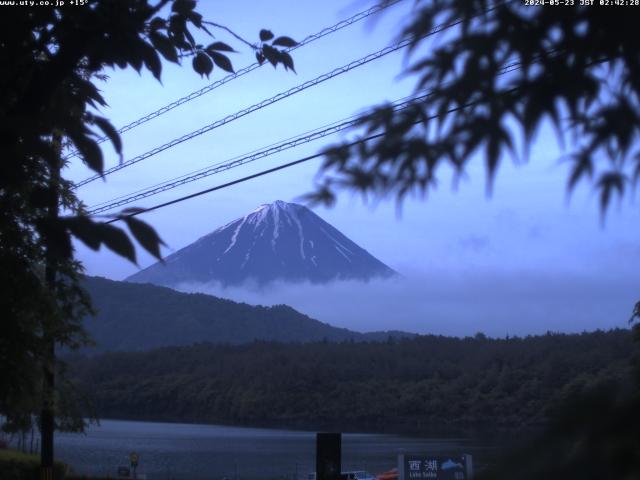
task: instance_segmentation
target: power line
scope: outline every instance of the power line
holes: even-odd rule
[[[281,152],[331,135],[355,126],[368,115],[364,114],[330,124],[274,144],[259,150],[221,162],[216,163],[210,166],[155,185],[147,188],[100,203],[90,207],[88,214],[93,215],[122,206],[201,179]],[[421,100],[430,95],[430,93],[404,101],[400,100],[392,107],[397,111],[407,108],[411,104]]]
[[[263,64],[256,62],[222,78],[200,89],[178,99],[124,126],[117,130],[119,134],[124,133],[137,127],[172,110],[209,92],[233,80],[261,67]],[[358,13],[329,27],[327,27],[314,34],[309,35],[295,46],[287,49],[288,52],[293,51],[360,21],[396,4],[404,0],[390,0],[376,5],[364,11]],[[65,159],[69,159],[77,156],[79,152],[77,149],[67,155]],[[108,139],[106,135],[95,140],[98,144],[102,143]]]
[[[279,142],[274,143],[265,147],[225,161],[215,163],[207,167],[195,171],[154,185],[143,189],[102,202],[90,207],[88,214],[95,215],[178,187],[207,177],[257,160],[342,131],[356,125],[370,114],[349,117],[315,129]],[[399,111],[416,102],[423,100],[433,93],[430,92],[419,96],[406,97],[393,103],[394,110]],[[520,61],[505,65],[499,75],[504,75],[520,68]]]
[[[144,209],[137,210],[128,214],[114,218],[106,222],[108,224],[126,218],[132,217],[178,203],[209,193],[241,183],[281,170],[321,157],[324,153],[321,152],[269,169],[229,182],[188,195]],[[387,132],[383,132],[348,144],[351,146],[383,136]]]
[[[278,171],[298,165],[323,156],[323,151],[285,164],[275,167],[229,182],[206,189],[162,203],[155,205],[151,207],[138,209],[125,215],[120,215],[105,222],[108,224],[121,220],[160,209],[172,205],[200,196],[235,185]],[[343,145],[345,147],[351,147],[382,137],[388,133],[385,131],[375,134],[366,137]],[[448,109],[444,114],[449,114],[469,107],[481,103],[482,100],[477,100],[469,103]],[[440,117],[440,114],[436,114],[414,122],[415,125],[422,123],[426,120],[431,120]],[[511,93],[517,89],[510,89]]]
[[[213,168],[233,162],[242,158],[257,154],[263,151],[314,133],[318,131],[338,124],[356,117],[355,115],[346,119],[334,122],[305,132],[270,144],[243,154],[235,156],[231,158],[211,164],[193,171],[186,173],[134,191],[95,204],[88,208],[91,210],[116,201],[148,191],[167,184],[171,182],[176,181],[199,174],[202,172],[208,171]]]
[[[146,208],[134,209],[125,215],[119,215],[109,220],[105,223],[109,224],[114,222],[146,213],[191,199],[196,197],[232,186],[241,183],[281,170],[321,157],[325,154],[321,152],[300,159],[235,180],[169,201]],[[387,135],[387,130],[343,145],[343,147],[351,147]],[[482,102],[483,98],[452,108],[443,113],[446,115],[464,109]],[[503,75],[521,68],[521,62],[513,62],[510,64],[506,65],[498,75]],[[413,122],[414,125],[437,118],[441,118],[442,112]],[[512,88],[507,92],[511,93],[515,92],[518,88]],[[459,20],[450,26],[452,26],[461,22],[463,20]],[[561,53],[554,51],[550,53],[556,54]],[[497,7],[492,7],[489,11]]]
[[[416,40],[415,38],[408,38],[384,48],[306,82],[223,118],[192,132],[184,135],[102,172],[87,178],[75,184],[74,188],[80,187],[98,179],[142,161],[177,145],[201,135],[270,105],[340,75],[406,47]],[[429,32],[419,38],[424,38],[430,36],[459,24],[464,20],[458,20],[452,23],[437,25]]]

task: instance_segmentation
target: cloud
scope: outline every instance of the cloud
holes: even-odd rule
[[[640,297],[640,292],[635,289],[632,277],[621,278],[619,273],[594,274],[550,273],[530,271],[498,271],[486,269],[455,270],[407,273],[398,278],[374,280],[369,282],[339,281],[324,285],[278,282],[262,288],[254,284],[225,288],[218,284],[185,284],[178,286],[181,291],[206,293],[247,303],[264,305],[287,304],[315,319],[359,331],[389,330],[393,329],[414,332],[461,336],[472,335],[480,331],[492,336],[539,334],[549,331],[568,332],[625,327],[633,305]]]

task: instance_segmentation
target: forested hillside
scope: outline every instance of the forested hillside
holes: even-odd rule
[[[91,352],[118,351],[140,351],[167,346],[190,345],[199,342],[238,344],[261,340],[269,340],[285,342],[341,341],[353,339],[357,341],[386,339],[388,335],[413,335],[400,332],[380,332],[362,333],[336,327],[311,318],[285,305],[269,307],[250,305],[203,294],[189,294],[149,284],[139,284],[114,281],[97,277],[85,277],[84,284],[92,299],[97,315],[85,319],[85,327],[97,344]]]
[[[564,397],[598,383],[627,378],[633,347],[629,330],[616,330],[575,335],[550,334],[528,338],[489,339],[481,335],[464,339],[428,336],[377,343],[340,343],[284,344],[261,342],[236,346],[201,344],[190,347],[164,348],[148,352],[105,354],[88,358],[77,356],[68,359],[82,389],[90,393],[100,415],[104,417],[319,428],[339,424],[342,429],[399,430],[435,431],[439,429],[470,428],[508,429],[537,426],[545,422],[548,411]]]

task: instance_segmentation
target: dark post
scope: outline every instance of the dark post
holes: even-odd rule
[[[341,474],[341,433],[317,433],[316,456],[316,480],[340,480]]]
[[[44,347],[43,358],[43,383],[41,421],[40,427],[41,433],[41,480],[53,480],[54,448],[55,388],[55,340],[53,334],[53,319],[47,317],[43,322],[43,343]],[[48,210],[49,219],[55,221],[59,214],[59,197],[60,163],[51,166],[49,183],[50,195]],[[56,257],[51,245],[46,245],[45,281],[52,295],[55,295],[57,267]],[[59,134],[54,134],[52,142],[57,153],[61,151],[61,138]]]

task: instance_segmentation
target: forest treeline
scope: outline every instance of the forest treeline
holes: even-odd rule
[[[490,339],[481,334],[463,339],[430,335],[371,344],[359,342],[290,344],[263,342],[232,346],[203,344],[186,347],[167,347],[147,352],[109,353],[88,357],[79,355],[66,357],[71,374],[92,400],[100,417],[113,418],[315,428],[338,425],[344,430],[353,429],[424,432],[474,428],[496,431],[538,427],[545,424],[549,414],[562,400],[594,387],[628,381],[634,347],[629,330],[617,330],[576,334],[550,334],[520,338]]]
[[[84,285],[91,297],[97,316],[85,318],[84,325],[96,344],[84,353],[93,353],[111,351],[143,351],[166,346],[189,345],[199,342],[238,344],[259,340],[285,342],[312,342],[327,339],[331,341],[378,341],[386,339],[388,335],[412,337],[413,334],[402,332],[375,332],[361,333],[333,326],[311,318],[286,305],[256,306],[198,293],[185,293],[150,284],[140,284],[114,281],[98,277],[84,277]]]

